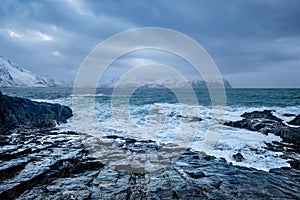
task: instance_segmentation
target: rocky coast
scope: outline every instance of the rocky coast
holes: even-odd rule
[[[91,139],[91,137],[83,133],[69,132],[61,132],[55,128],[55,124],[62,123],[72,116],[70,108],[56,104],[38,103],[14,97],[10,97],[0,94],[0,123],[1,127],[0,138],[0,199],[300,199],[300,170],[296,163],[299,155],[299,128],[290,126],[274,116],[271,111],[259,111],[251,113],[245,113],[242,120],[234,122],[226,122],[226,125],[241,128],[258,131],[262,134],[276,134],[282,138],[282,142],[269,144],[268,149],[275,151],[282,151],[287,159],[291,159],[291,167],[272,169],[268,172],[234,165],[221,158],[217,158],[191,149],[185,149],[176,161],[150,172],[119,169],[117,164],[108,166],[106,160],[94,156],[90,146],[86,145],[85,141],[89,139],[95,143],[88,143],[95,146],[110,156],[121,156],[119,151],[134,153],[135,155],[157,151],[167,144],[159,144],[151,140],[140,140],[115,136]],[[166,152],[166,157],[171,156],[172,151]],[[242,155],[235,155],[242,161]],[[290,123],[297,123],[297,119]]]
[[[246,129],[251,131],[255,131],[259,132],[263,134],[274,134],[281,137],[282,141],[279,142],[275,141],[271,143],[266,143],[269,150],[277,152],[281,152],[283,153],[282,157],[288,160],[292,168],[300,169],[300,130],[299,115],[289,122],[285,123],[284,124],[283,120],[275,116],[274,113],[277,111],[267,110],[262,111],[247,112],[242,115],[243,119],[238,121],[231,121],[225,122],[225,125],[243,129]],[[291,125],[297,125],[295,126],[289,126]]]

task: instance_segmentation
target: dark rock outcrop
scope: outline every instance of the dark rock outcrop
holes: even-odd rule
[[[268,172],[231,165],[224,160],[188,149],[174,162],[155,171],[144,173],[133,173],[125,170],[117,170],[114,166],[105,165],[99,160],[94,158],[84,147],[81,140],[87,136],[69,132],[59,133],[49,129],[42,132],[38,129],[17,129],[6,135],[8,144],[0,147],[0,155],[6,158],[0,162],[0,199],[300,199],[300,171],[289,168],[273,169]],[[148,152],[146,148],[158,145],[153,141],[141,141],[134,139],[114,136],[101,139],[102,145],[113,146],[117,144],[120,148],[140,154],[135,150],[136,146],[144,149],[139,153]],[[115,148],[111,148],[110,156],[118,155],[119,150]],[[150,150],[160,149],[160,145]]]
[[[57,123],[62,123],[66,122],[66,120],[72,116],[72,112],[70,108],[65,106],[62,106],[58,104],[53,104],[38,102],[36,102],[26,99],[4,95],[0,91],[0,132],[2,132],[15,128],[19,126],[34,127],[53,127]]]
[[[245,112],[245,113],[241,115],[241,117],[253,119],[257,118],[264,119],[268,119],[273,120],[278,122],[282,122],[282,119],[281,119],[277,117],[272,114],[273,111],[271,110],[263,110],[265,111],[261,111]]]
[[[300,128],[295,128],[289,127],[283,123],[282,124],[282,120],[273,115],[270,110],[266,110],[262,111],[256,111],[249,113],[247,112],[240,116],[242,117],[246,117],[244,119],[236,121],[228,121],[223,124],[229,126],[230,126],[238,128],[242,128],[247,129],[252,131],[256,131],[260,132],[264,134],[272,133],[282,138],[284,142],[294,143],[295,144],[300,145]]]
[[[255,119],[248,118],[246,118],[241,120],[235,121],[228,121],[224,123],[225,125],[234,127],[238,128],[242,128],[247,129],[253,131],[258,131],[263,133],[264,134],[272,133],[277,130],[274,130],[279,127],[283,127],[283,124],[280,122],[273,120],[263,119],[259,119],[253,118]]]
[[[256,111],[249,113],[245,113],[241,116],[246,118],[236,121],[229,121],[224,123],[225,125],[233,127],[247,129],[247,130],[256,131],[266,134],[271,133],[281,137],[283,142],[277,142],[266,144],[268,145],[267,149],[274,151],[283,153],[282,157],[288,160],[293,168],[300,169],[300,155],[299,157],[300,151],[300,128],[290,127],[283,123],[282,120],[273,115],[268,109],[264,111]],[[288,148],[286,143],[290,144]]]
[[[289,122],[286,122],[291,125],[295,125],[300,126],[300,115],[297,115],[294,119]]]

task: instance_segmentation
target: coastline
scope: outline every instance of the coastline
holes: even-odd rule
[[[121,199],[148,198],[165,199],[163,198],[184,199],[198,198],[207,199],[231,199],[238,198],[242,199],[265,198],[300,198],[298,193],[300,186],[300,170],[287,167],[272,169],[267,172],[250,168],[232,165],[224,159],[211,156],[187,148],[175,161],[154,171],[146,172],[139,168],[134,170],[123,165],[113,165],[93,156],[93,152],[89,151],[83,140],[91,139],[88,144],[97,145],[105,152],[109,152],[109,162],[113,156],[117,162],[123,155],[120,149],[126,152],[143,155],[146,151],[152,154],[160,149],[162,145],[150,140],[140,140],[117,136],[108,136],[104,138],[92,138],[87,135],[74,132],[60,132],[54,127],[45,127],[33,128],[29,126],[13,128],[1,134],[1,158],[0,171],[1,177],[0,198],[13,199],[59,198],[68,199],[72,198],[91,199]],[[35,106],[43,106],[39,104]]]

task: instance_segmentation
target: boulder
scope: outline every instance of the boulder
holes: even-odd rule
[[[242,162],[244,159],[245,161],[245,159],[241,153],[236,153],[238,154],[234,154],[233,157],[236,162]]]
[[[291,125],[295,125],[300,126],[300,114],[298,115],[292,120],[288,122],[287,123]]]
[[[186,122],[198,122],[202,121],[202,118],[197,116],[187,116],[183,115],[179,114],[181,115],[176,115],[177,118],[181,118]]]

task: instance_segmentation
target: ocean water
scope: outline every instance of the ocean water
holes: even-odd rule
[[[76,98],[80,98],[80,104],[76,119],[74,117],[69,120],[67,124],[57,125],[61,131],[69,130],[78,131],[78,122],[82,132],[93,135],[100,131],[105,135],[113,135],[128,136],[145,139],[150,139],[165,143],[171,142],[174,143],[181,141],[176,140],[179,129],[187,135],[192,136],[192,141],[180,144],[200,151],[207,133],[211,120],[211,100],[209,94],[206,90],[195,90],[198,101],[197,105],[191,104],[183,105],[189,117],[197,116],[204,120],[191,122],[187,119],[178,117],[182,112],[183,107],[176,97],[178,93],[184,96],[186,91],[182,90],[174,92],[167,89],[138,89],[130,96],[122,95],[112,96],[112,89],[97,89],[95,96],[91,94],[73,95],[71,88],[2,88],[1,91],[5,94],[26,98],[37,101],[55,103],[73,107],[72,101]],[[267,170],[278,167],[289,166],[288,161],[281,158],[281,153],[272,152],[265,149],[266,142],[281,141],[281,138],[272,134],[264,135],[258,132],[224,126],[220,124],[222,129],[215,145],[208,153],[217,157],[224,157],[227,161],[231,162],[235,165],[240,165],[263,170]],[[224,115],[224,120],[239,120],[244,112],[269,109],[274,111],[273,114],[287,122],[294,118],[282,116],[287,113],[296,114],[300,114],[300,89],[228,89],[226,92],[226,98],[227,102]],[[86,102],[91,98],[95,99],[94,109],[96,114],[95,123],[91,123],[86,119],[90,119],[90,113],[86,109],[88,106]],[[232,155],[239,152],[245,157],[245,161],[237,163],[233,160]],[[128,105],[127,110],[119,106],[118,102],[124,102],[121,100],[128,100]],[[182,124],[184,128],[180,129]]]

